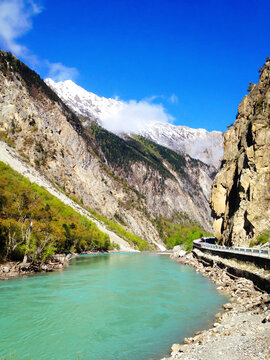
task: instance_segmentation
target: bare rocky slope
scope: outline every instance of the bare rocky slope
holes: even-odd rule
[[[251,241],[256,242],[257,237],[266,231],[270,230],[270,61],[268,59],[260,71],[260,78],[258,84],[250,86],[250,93],[244,97],[238,108],[238,114],[235,122],[224,135],[224,156],[222,166],[213,183],[211,197],[212,214],[214,218],[214,231],[216,236],[221,239],[223,244],[249,246]]]
[[[81,121],[40,78],[38,75],[9,53],[0,51],[0,137],[13,146],[15,151],[27,162],[70,196],[74,196],[87,207],[91,208],[121,224],[128,230],[140,236],[153,244],[162,244],[155,222],[158,217],[174,218],[178,214],[184,213],[201,224],[207,231],[211,227],[211,218],[208,197],[213,174],[207,165],[186,155],[180,155],[141,137],[122,139],[95,124],[84,126]]]

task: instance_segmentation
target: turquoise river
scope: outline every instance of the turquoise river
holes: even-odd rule
[[[0,359],[27,360],[155,360],[169,354],[170,346],[187,336],[191,336],[195,331],[207,327],[213,319],[214,314],[219,311],[221,304],[227,300],[216,291],[214,285],[207,279],[196,273],[193,268],[178,264],[165,255],[142,253],[135,254],[115,253],[100,255],[87,255],[72,259],[64,271],[42,274],[0,282]]]

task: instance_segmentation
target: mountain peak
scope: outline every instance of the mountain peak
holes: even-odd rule
[[[52,90],[56,92],[63,102],[73,111],[78,115],[84,117],[85,120],[94,120],[99,123],[101,122],[101,116],[106,114],[111,111],[116,107],[120,106],[121,102],[114,99],[110,98],[101,97],[93,93],[88,91],[76,84],[71,80],[66,80],[62,82],[56,82],[48,77],[45,82]]]

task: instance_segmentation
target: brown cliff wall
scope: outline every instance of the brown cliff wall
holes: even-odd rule
[[[223,164],[213,183],[210,200],[214,221],[213,226],[215,235],[222,240],[222,244],[249,246],[251,240],[255,240],[264,230],[270,229],[270,60],[268,60],[262,68],[258,84],[252,86],[249,94],[245,96],[238,108],[238,114],[235,122],[224,135],[224,151]]]

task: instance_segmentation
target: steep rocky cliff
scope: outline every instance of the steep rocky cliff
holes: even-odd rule
[[[170,150],[139,137],[135,139],[128,138],[122,139],[102,128],[93,122],[92,126],[83,126],[82,122],[36,74],[12,55],[2,51],[0,55],[0,124],[1,138],[8,142],[30,165],[34,166],[51,181],[61,188],[70,196],[76,196],[85,206],[93,209],[121,224],[128,230],[152,242],[161,242],[155,223],[157,217],[173,218],[178,214],[185,213],[192,219],[198,221],[205,229],[209,229],[211,220],[208,199],[212,173],[208,166],[187,156],[180,155]]]
[[[214,218],[214,233],[226,245],[242,245],[249,246],[251,240],[256,241],[258,235],[270,229],[270,60],[268,60],[260,70],[260,78],[258,84],[249,86],[250,93],[244,97],[238,108],[238,114],[235,122],[224,135],[224,156],[222,166],[213,183],[211,197],[212,214]]]

